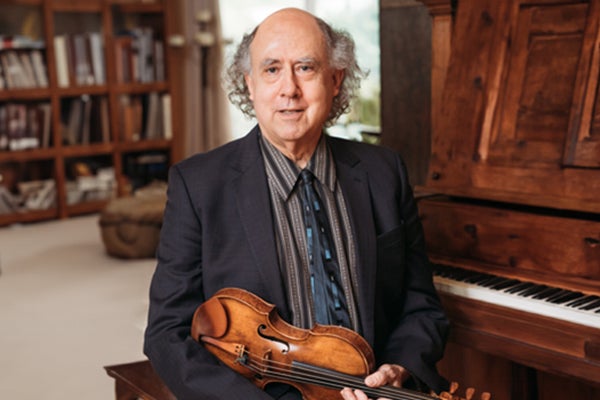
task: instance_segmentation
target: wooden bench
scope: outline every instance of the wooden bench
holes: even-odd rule
[[[141,361],[104,367],[108,375],[115,379],[115,400],[176,400],[176,398],[157,375],[149,361]]]

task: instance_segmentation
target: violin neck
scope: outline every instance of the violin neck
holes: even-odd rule
[[[435,398],[426,394],[398,387],[387,386],[374,388],[366,386],[363,378],[361,378],[305,363],[293,361],[290,369],[284,371],[276,369],[261,369],[253,368],[251,363],[249,364],[241,363],[266,378],[271,378],[280,381],[286,381],[294,383],[314,385],[330,389],[335,389],[340,390],[346,387],[354,389],[360,389],[371,398],[375,398],[384,397],[391,400],[430,400]]]
[[[292,371],[299,370],[302,377],[306,376],[308,371],[313,373],[312,380],[321,379],[321,386],[327,387],[340,390],[346,387],[362,390],[370,398],[375,398],[384,397],[393,400],[430,400],[434,398],[426,394],[399,387],[386,386],[374,388],[367,386],[364,382],[364,378],[353,376],[328,369],[294,361],[292,363]]]

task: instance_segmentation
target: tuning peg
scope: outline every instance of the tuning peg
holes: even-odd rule
[[[459,386],[457,382],[452,382],[450,385],[449,393],[452,394],[453,394],[457,391]]]
[[[473,388],[467,388],[465,392],[465,394],[466,400],[472,400],[473,396],[475,392],[475,389]]]

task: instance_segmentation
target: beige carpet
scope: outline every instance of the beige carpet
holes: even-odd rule
[[[142,345],[147,309],[147,292],[154,265],[153,259],[125,261],[106,256],[100,237],[97,214],[64,220],[0,228],[0,399],[22,400],[69,400],[73,399],[100,400],[114,399],[114,380],[105,373],[103,366],[144,359]]]

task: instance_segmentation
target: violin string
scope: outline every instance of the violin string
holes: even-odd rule
[[[255,372],[284,379],[292,376],[294,379],[303,383],[310,383],[322,386],[337,388],[350,387],[398,400],[429,400],[435,398],[425,394],[398,387],[386,386],[374,388],[366,386],[360,377],[358,378],[351,375],[339,373],[332,371],[328,374],[320,371],[316,371],[298,364],[293,366],[271,359],[266,362],[260,357],[253,357],[251,352],[244,350],[244,354],[249,356],[244,364]],[[401,397],[392,397],[394,396],[403,396]]]
[[[349,376],[348,377],[353,379],[345,379],[346,384],[338,379],[334,379],[327,375],[322,374],[320,375],[312,373],[314,371],[307,369],[312,374],[298,373],[288,369],[274,368],[269,365],[253,361],[254,365],[259,363],[260,367],[254,366],[253,370],[263,374],[284,379],[292,377],[294,381],[328,387],[335,388],[351,387],[382,396],[388,397],[394,400],[428,399],[433,399],[433,397],[416,392],[409,391],[402,388],[389,386],[374,388],[366,386],[360,378]],[[299,369],[305,369],[300,366]],[[298,370],[298,367],[293,368]]]

